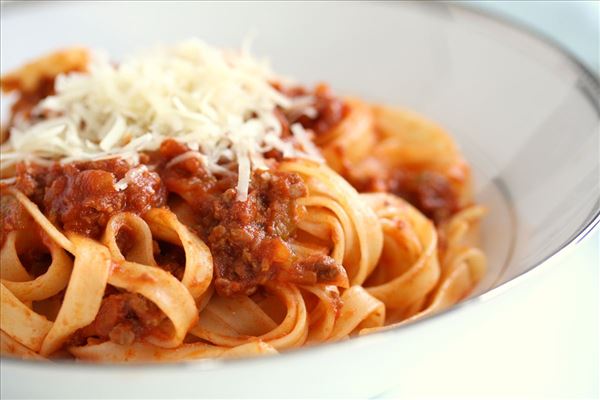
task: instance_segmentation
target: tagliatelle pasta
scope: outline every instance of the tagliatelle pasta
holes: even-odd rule
[[[412,112],[368,103],[357,98],[336,98],[324,84],[309,90],[280,79],[246,52],[220,51],[196,40],[169,47],[159,48],[116,64],[83,49],[55,53],[2,77],[2,90],[18,94],[1,147],[1,293],[0,348],[2,355],[38,360],[68,358],[99,362],[170,362],[194,359],[267,355],[293,348],[340,340],[396,326],[440,311],[467,297],[485,273],[486,258],[478,246],[478,224],[486,210],[472,201],[470,168],[445,130]]]

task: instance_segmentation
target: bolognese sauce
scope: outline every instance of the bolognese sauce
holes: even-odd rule
[[[317,135],[323,135],[330,131],[345,117],[348,112],[348,106],[343,100],[335,96],[328,85],[323,83],[318,84],[312,92],[301,86],[286,87],[277,83],[273,86],[281,92],[290,98],[307,97],[310,99],[310,106],[314,112],[312,115],[300,114],[302,115],[287,115],[287,120],[283,122],[285,127],[294,122],[299,122],[304,128],[309,129]]]
[[[125,211],[142,214],[151,208],[164,206],[166,199],[166,191],[158,175],[142,165],[133,168],[124,159],[108,159],[108,160],[63,164],[55,163],[48,168],[34,164],[19,163],[17,167],[16,188],[32,199],[52,221],[67,231],[75,232],[95,238],[100,236],[110,217],[119,212]],[[122,190],[116,184],[123,180],[127,186]]]
[[[3,192],[0,196],[0,246],[3,246],[9,232],[21,230],[28,226],[28,222],[31,218],[22,205],[12,196],[6,196]]]
[[[406,200],[437,223],[444,221],[460,210],[458,195],[451,185],[447,177],[435,171],[423,171],[406,168],[397,168],[381,173],[373,171],[372,173],[356,173],[350,168],[343,176],[360,192],[387,192],[392,193]]]
[[[484,213],[480,207],[469,207],[468,179],[461,179],[461,160],[445,133],[395,111],[384,113],[381,107],[356,99],[336,97],[325,83],[311,89],[286,83],[261,63],[254,62],[245,52],[221,51],[194,40],[171,47],[161,48],[115,63],[103,57],[89,57],[86,50],[73,49],[48,55],[0,78],[2,92],[16,95],[11,114],[0,136],[3,154],[0,161],[2,285],[0,298],[11,314],[0,325],[0,350],[29,357],[54,357],[69,353],[80,359],[111,360],[180,359],[265,352],[348,337],[439,311],[439,305],[455,302],[474,287],[485,269],[485,257],[464,237]],[[452,224],[455,214],[464,230],[452,229]],[[398,197],[402,197],[426,214],[432,221]],[[413,134],[419,138],[403,148]],[[384,133],[395,140],[387,144]]]
[[[307,195],[306,186],[298,174],[271,169],[254,171],[246,201],[237,201],[236,194],[237,175],[233,172],[223,177],[208,173],[198,158],[190,158],[171,165],[171,161],[189,150],[186,146],[173,140],[165,140],[157,152],[144,155],[141,159],[147,163],[132,167],[126,160],[118,159],[62,164],[55,163],[49,167],[22,163],[17,166],[16,187],[35,202],[49,219],[66,231],[76,232],[93,238],[99,238],[111,216],[124,211],[142,215],[151,208],[167,206],[169,194],[182,197],[194,211],[195,223],[191,228],[209,245],[215,264],[215,288],[221,295],[252,294],[259,285],[273,279],[303,284],[328,283],[338,280],[344,269],[328,255],[314,255],[304,260],[295,255],[287,241],[293,237],[302,209],[296,201]],[[178,247],[164,243],[158,244],[159,265],[176,275],[181,275],[185,258]],[[2,204],[3,233],[20,227],[21,206],[8,196]],[[127,230],[122,230],[117,238],[120,246],[127,247]],[[120,189],[119,182],[125,182],[126,186]]]
[[[77,331],[70,340],[73,345],[80,345],[90,338],[98,340],[110,340],[119,344],[131,344],[137,339],[156,332],[161,324],[166,318],[163,312],[153,303],[138,294],[122,293],[111,287],[108,288],[97,315],[93,322]]]
[[[385,170],[365,176],[365,171],[353,171],[353,166],[347,166],[346,171],[340,171],[345,178],[360,192],[390,192],[408,201],[429,217],[437,222],[441,222],[459,211],[458,195],[453,189],[448,179],[443,175],[434,171],[425,171],[406,168],[397,168],[390,170]],[[310,130],[318,137],[332,131],[348,113],[348,105],[342,100],[334,95],[329,86],[325,84],[318,84],[312,92],[301,86],[287,87],[280,85],[274,85],[278,90],[290,97],[308,96],[311,100],[311,106],[315,112],[310,116],[305,114],[298,117],[290,116],[283,118],[280,112],[278,116],[287,133],[290,123],[299,122],[305,128]]]
[[[112,215],[124,211],[142,215],[151,208],[167,206],[169,195],[178,195],[193,209],[195,216],[194,230],[209,246],[215,262],[215,287],[221,295],[252,294],[257,286],[272,279],[307,284],[334,282],[344,270],[330,256],[314,255],[306,259],[299,259],[290,248],[288,240],[293,237],[302,210],[295,201],[307,195],[306,186],[298,174],[274,170],[254,170],[246,201],[237,201],[235,188],[238,177],[232,168],[230,173],[219,176],[210,173],[204,168],[200,159],[193,157],[174,163],[175,159],[190,150],[187,146],[174,140],[166,139],[156,152],[141,154],[141,164],[134,166],[120,158],[64,164],[55,163],[48,167],[27,163],[17,164],[15,186],[34,201],[51,220],[65,230],[99,238]],[[392,170],[384,177],[353,178],[350,174],[343,174],[359,192],[389,191],[406,199],[430,217],[439,221],[457,211],[457,202],[450,186],[445,178],[439,174]],[[328,85],[320,84],[311,92],[302,87],[287,88],[274,83],[275,88],[290,97],[310,96],[315,115],[288,116],[276,109],[276,115],[281,123],[284,136],[289,135],[289,126],[296,121],[317,135],[327,133],[338,124],[347,112],[347,105],[333,95]],[[165,243],[157,253],[160,257],[159,264],[175,275],[181,275],[184,257],[179,248]],[[2,202],[2,241],[8,232],[21,226],[21,206],[8,198]],[[35,92],[35,102],[49,93],[42,81]],[[119,242],[126,247],[126,231],[122,231]]]
[[[309,284],[330,282],[336,279],[343,269],[328,256],[324,255],[300,261],[290,248],[288,241],[294,234],[302,209],[295,201],[307,195],[306,187],[299,174],[272,170],[258,170],[253,173],[246,201],[237,201],[235,186],[238,178],[234,173],[219,177],[207,173],[199,159],[189,158],[172,165],[170,161],[190,150],[186,146],[172,140],[165,140],[157,154],[151,157],[168,191],[182,197],[194,211],[196,217],[193,229],[204,239],[211,250],[215,265],[215,287],[220,294],[227,295],[242,293],[249,294],[254,292],[257,286],[273,279]]]
[[[95,161],[61,164],[56,163],[48,167],[27,163],[17,164],[16,187],[33,200],[51,220],[66,230],[97,238],[101,235],[110,217],[119,212],[126,211],[141,215],[151,208],[166,206],[169,195],[178,194],[194,211],[197,221],[192,228],[207,242],[215,261],[215,287],[222,296],[254,292],[257,286],[273,279],[307,284],[332,282],[339,278],[342,268],[328,255],[315,255],[300,261],[287,242],[293,236],[301,210],[295,201],[307,194],[306,187],[299,175],[275,170],[258,170],[253,173],[247,200],[243,202],[236,200],[236,183],[238,178],[235,172],[221,176],[212,175],[204,168],[200,159],[192,157],[173,164],[175,158],[189,151],[186,145],[169,139],[164,141],[157,152],[141,154],[141,164],[133,167],[127,161],[117,158]],[[359,192],[388,191],[403,197],[437,222],[457,212],[457,200],[447,180],[439,174],[392,170],[384,177],[353,178],[350,174],[343,174]],[[332,130],[347,113],[347,107],[342,100],[334,96],[327,85],[318,85],[312,93],[302,87],[288,88],[275,84],[276,89],[291,97],[310,96],[316,114],[291,117],[276,109],[285,137],[292,123],[298,122],[318,135]],[[18,202],[7,199],[2,204],[2,241],[8,231],[18,228],[22,211]],[[175,274],[181,274],[184,258],[177,247],[164,244],[157,253],[164,268]],[[36,97],[43,96],[45,85],[39,84]],[[127,184],[122,188],[117,187],[123,182]],[[120,240],[124,246],[128,240]]]

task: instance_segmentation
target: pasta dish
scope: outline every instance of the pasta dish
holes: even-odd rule
[[[0,175],[1,355],[33,359],[75,359],[104,362],[170,361],[269,354],[292,348],[340,340],[410,322],[446,308],[467,296],[485,273],[485,257],[477,244],[478,224],[485,210],[472,199],[470,168],[445,130],[413,112],[335,95],[325,83],[309,88],[272,73],[267,64],[252,57],[247,50],[221,50],[195,40],[142,52],[116,63],[99,52],[76,48],[54,52],[1,77],[2,92],[15,99],[2,131]]]

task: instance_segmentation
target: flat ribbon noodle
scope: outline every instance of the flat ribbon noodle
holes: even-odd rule
[[[73,254],[75,254],[75,248],[71,241],[50,222],[39,209],[37,205],[30,200],[30,199],[17,189],[11,187],[8,188],[8,192],[15,196],[22,206],[28,211],[31,216],[52,239],[63,248]]]
[[[2,331],[0,331],[0,356],[16,356],[25,359],[38,360],[42,361],[46,359],[45,358],[23,345]]]
[[[281,170],[296,172],[303,176],[309,187],[309,196],[318,195],[329,197],[338,202],[353,223],[353,233],[357,238],[358,246],[346,247],[352,253],[344,259],[344,266],[347,270],[351,284],[362,284],[375,267],[381,252],[383,243],[383,237],[379,220],[371,209],[362,200],[354,188],[346,181],[327,166],[304,160],[285,161],[280,165]],[[347,233],[346,240],[350,241]],[[320,182],[315,185],[315,181]]]
[[[264,334],[256,336],[241,333],[222,319],[222,314],[218,315],[221,317],[220,326],[215,325],[217,321],[201,318],[198,325],[190,333],[217,345],[235,347],[256,340],[260,340],[279,350],[298,346],[304,343],[308,334],[307,311],[301,293],[296,286],[285,283],[269,284],[265,285],[271,292],[281,299],[287,308],[287,312],[283,320],[280,324]],[[210,302],[206,309],[205,313],[211,309]],[[236,313],[241,313],[241,310],[236,310]],[[249,310],[244,308],[244,312]],[[228,333],[223,332],[225,329]]]
[[[441,260],[441,275],[436,285],[426,299],[420,301],[413,305],[408,318],[403,318],[400,322],[388,325],[382,328],[364,329],[361,334],[369,333],[383,329],[388,330],[400,325],[406,324],[429,315],[442,311],[461,300],[471,291],[481,279],[486,270],[486,258],[482,251],[475,246],[473,231],[478,221],[485,212],[484,208],[477,206],[472,206],[454,215],[449,222],[440,227],[447,238],[447,249]]]
[[[231,328],[230,332],[234,332],[244,335],[257,337],[276,328],[277,324],[251,299],[248,296],[240,295],[239,296],[225,297],[216,296],[211,299],[210,305],[205,311],[204,316],[221,319],[222,323]]]
[[[385,320],[385,306],[382,302],[371,295],[361,286],[355,285],[344,291],[341,297],[343,304],[339,317],[336,321],[333,331],[328,341],[336,341],[364,328],[381,327]]]
[[[157,265],[153,255],[152,235],[148,226],[144,220],[133,213],[124,212],[113,215],[109,220],[102,238],[102,242],[109,250],[113,259],[121,261],[126,260],[152,266]],[[117,242],[118,233],[124,228],[134,237],[129,237],[130,240],[128,244],[130,247],[124,256]]]
[[[19,260],[18,240],[27,230],[8,233],[0,255],[2,278],[2,352],[34,358],[53,354],[62,347],[75,331],[91,323],[98,313],[107,284],[144,297],[156,305],[167,317],[162,325],[145,334],[143,340],[126,346],[109,341],[69,347],[71,353],[79,359],[120,362],[157,360],[161,361],[268,354],[309,343],[335,340],[380,329],[387,322],[405,323],[443,309],[459,301],[477,284],[485,270],[485,258],[473,241],[476,225],[484,211],[479,207],[466,207],[470,199],[470,172],[453,142],[442,129],[412,113],[347,99],[348,112],[343,120],[331,130],[315,139],[331,167],[306,160],[288,160],[279,164],[280,170],[301,174],[309,190],[308,196],[298,200],[298,205],[307,209],[298,223],[299,234],[289,242],[297,254],[328,254],[344,267],[348,276],[332,285],[301,285],[269,282],[264,286],[269,296],[245,296],[223,297],[212,294],[213,258],[207,245],[180,221],[178,214],[189,224],[195,219],[192,210],[182,202],[174,203],[176,213],[164,208],[151,209],[141,217],[127,212],[117,213],[109,219],[101,243],[73,234],[66,236],[49,221],[29,198],[15,188],[7,188],[7,193],[15,197],[50,238],[51,265],[45,273],[33,279]],[[445,241],[438,249],[438,234],[432,222],[403,200],[391,194],[360,194],[334,171],[344,173],[349,161],[359,169],[362,162],[374,159],[385,169],[408,167],[439,172],[445,176],[459,196],[461,211],[438,228]],[[158,266],[154,256],[154,240],[162,240],[183,248],[186,262],[181,281]],[[45,300],[67,289],[54,324],[30,309],[30,301]],[[119,248],[119,234],[124,228],[130,235],[126,250]],[[76,256],[74,265],[66,251]]]
[[[107,283],[132,293],[138,293],[153,302],[168,318],[172,322],[173,332],[164,333],[154,332],[144,339],[161,347],[173,348],[181,345],[190,327],[195,324],[198,318],[198,312],[193,298],[185,286],[169,273],[159,268],[126,261],[122,261],[113,267]]]
[[[55,321],[44,340],[40,353],[45,356],[57,351],[75,331],[91,323],[99,311],[111,267],[111,259],[108,249],[95,241],[72,233],[70,237],[75,255],[75,260],[72,273],[65,293],[63,302]]]
[[[471,175],[470,168],[462,156],[453,140],[445,130],[433,122],[413,112],[395,107],[375,105],[372,108],[375,124],[374,129],[382,136],[373,148],[365,162],[375,161],[385,170],[392,170],[404,167],[420,171],[434,171],[446,177],[453,190],[457,195],[458,208],[466,207],[472,200]],[[363,166],[357,163],[354,168],[359,171]]]
[[[354,163],[365,158],[370,152],[376,141],[376,133],[372,128],[374,123],[372,110],[367,104],[357,99],[351,98],[347,98],[345,101],[348,111],[344,118],[329,132],[323,135],[319,135],[315,140],[329,166],[334,170],[340,172],[347,163]]]
[[[260,341],[253,341],[231,348],[200,343],[183,344],[175,349],[167,349],[143,343],[136,343],[129,345],[121,345],[108,341],[100,344],[77,347],[70,347],[70,352],[80,359],[87,361],[120,363],[129,362],[167,362],[211,358],[237,358],[273,354],[277,354],[276,350],[268,344]]]
[[[208,288],[212,281],[213,273],[213,259],[209,249],[203,241],[190,231],[186,226],[179,222],[175,214],[165,209],[154,208],[147,212],[144,217],[154,235],[160,239],[164,240],[176,245],[181,245],[185,251],[186,263],[182,283],[188,288],[194,299],[199,299]]]
[[[21,344],[34,351],[39,351],[46,336],[51,329],[53,324],[44,317],[32,311],[15,296],[2,284],[0,284],[0,304],[1,308],[0,319],[0,329]]]
[[[456,214],[446,225],[440,228],[446,232],[448,249],[442,261],[442,276],[429,305],[419,313],[410,318],[407,322],[441,311],[463,299],[471,291],[484,275],[486,268],[486,258],[482,251],[475,247],[471,235],[474,226],[485,212],[484,207],[472,206]]]
[[[298,228],[319,237],[319,233],[315,231],[329,227],[330,239],[335,244],[331,255],[338,263],[343,263],[344,258],[350,257],[350,250],[354,245],[354,241],[355,237],[349,217],[338,203],[331,199],[323,196],[310,196],[310,197],[299,199],[298,204],[308,207],[309,212],[299,223]],[[334,215],[334,220],[331,219]]]
[[[362,194],[362,198],[372,207],[381,219],[385,238],[383,255],[375,274],[381,269],[389,278],[383,283],[367,288],[368,292],[385,303],[387,308],[398,309],[405,308],[426,297],[438,281],[440,274],[440,269],[437,256],[437,234],[432,222],[423,216],[420,212],[400,198],[390,194]],[[409,266],[399,274],[393,270],[400,268],[403,263]]]
[[[327,340],[333,332],[337,317],[338,307],[341,303],[339,292],[336,286],[330,285],[322,285],[308,286],[304,285],[300,287],[306,291],[311,293],[317,297],[319,301],[318,305],[313,309],[309,315],[309,333],[307,339],[306,344],[319,343]]]
[[[0,275],[4,283],[4,280],[15,282],[29,281],[33,279],[22,264],[18,256],[17,243],[18,237],[24,235],[23,231],[13,231],[8,233],[5,242],[0,251]]]
[[[15,282],[7,279],[1,279],[2,283],[18,298],[22,301],[37,301],[46,299],[57,294],[67,287],[73,265],[73,263],[64,250],[54,242],[50,242],[50,250],[52,261],[46,272],[34,279],[26,281],[19,281]]]

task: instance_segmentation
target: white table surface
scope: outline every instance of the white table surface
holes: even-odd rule
[[[415,368],[415,376],[402,378],[403,384],[384,393],[378,398],[395,398],[399,396],[473,398],[491,397],[548,398],[599,398],[599,295],[600,233],[597,229],[557,263],[544,265],[521,283],[484,305],[469,318],[466,334],[459,339],[450,342],[434,361],[428,360],[427,374],[423,374],[424,368]],[[565,46],[597,74],[599,70],[600,6],[597,2],[574,2],[512,1],[496,2],[480,1],[470,5],[503,15],[535,29]]]

